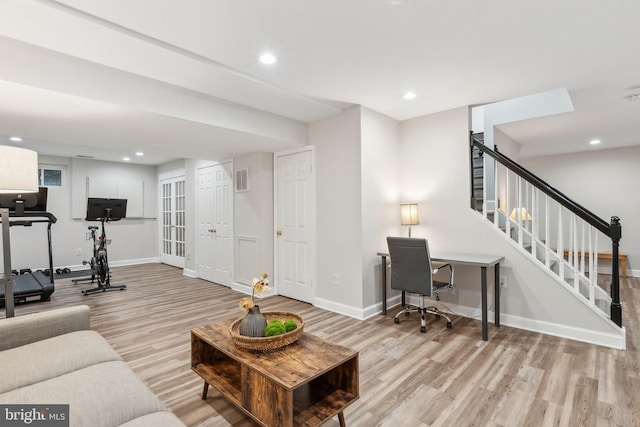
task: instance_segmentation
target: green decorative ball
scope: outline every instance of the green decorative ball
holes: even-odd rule
[[[289,332],[294,330],[297,329],[297,323],[294,321],[290,319],[284,322],[284,325],[286,332]]]
[[[267,337],[279,335],[283,334],[287,332],[284,324],[279,320],[271,320],[267,325],[264,332],[264,336]]]

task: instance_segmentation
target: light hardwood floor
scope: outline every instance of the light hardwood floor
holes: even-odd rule
[[[393,324],[394,309],[387,315],[360,321],[316,308],[308,304],[273,295],[260,301],[261,310],[293,310],[305,317],[305,331],[360,351],[360,399],[345,411],[346,424],[351,427],[394,426],[640,426],[640,353],[638,328],[640,293],[640,278],[621,280],[624,321],[628,335],[626,351],[619,351],[506,327],[496,328],[490,323],[488,343],[480,339],[480,321],[453,316],[453,329],[446,329],[444,321],[430,318],[426,334],[419,333],[419,320],[412,318]],[[207,323],[241,316],[237,304],[243,295],[219,285],[183,276],[182,270],[160,264],[113,268],[113,284],[127,283],[127,290],[84,296],[79,291],[91,285],[72,285],[70,279],[56,281],[56,290],[50,302],[18,305],[16,315],[85,303],[91,307],[92,328],[100,332],[169,408],[189,426],[252,426],[256,425],[211,389],[207,401],[201,400],[202,380],[190,370],[190,329]],[[327,426],[338,426],[337,418]]]

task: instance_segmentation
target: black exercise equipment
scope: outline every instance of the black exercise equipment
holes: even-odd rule
[[[30,227],[35,223],[47,223],[47,230],[49,261],[49,271],[53,269],[52,245],[51,240],[51,226],[58,221],[54,215],[46,211],[47,187],[40,187],[38,193],[10,194],[0,194],[0,208],[9,208],[9,225]],[[12,271],[13,286],[14,300],[16,304],[29,302],[35,297],[40,301],[48,301],[55,289],[53,275],[47,276],[40,270],[33,272],[29,268],[18,271]],[[0,308],[5,306],[5,288],[0,286]]]
[[[108,243],[105,228],[105,222],[109,223],[126,217],[126,211],[127,199],[92,198],[88,198],[86,221],[101,221],[101,232],[98,236],[98,226],[89,226],[88,228],[92,242],[93,255],[90,261],[83,261],[83,264],[89,264],[91,269],[91,277],[71,280],[75,284],[88,281],[91,283],[97,282],[97,287],[81,291],[85,296],[94,293],[115,290],[122,290],[126,289],[126,285],[111,285],[110,280],[111,277],[108,262],[107,249],[106,247]]]

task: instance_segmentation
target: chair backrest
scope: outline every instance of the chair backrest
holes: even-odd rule
[[[428,243],[426,239],[422,238],[387,237],[387,241],[391,262],[391,288],[405,291],[431,297],[433,284],[431,259],[429,254]]]

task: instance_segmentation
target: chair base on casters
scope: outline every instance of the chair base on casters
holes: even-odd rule
[[[426,333],[426,314],[433,314],[438,321],[440,317],[444,317],[447,321],[446,327],[451,330],[452,326],[452,320],[447,316],[441,313],[437,307],[433,306],[426,307],[422,307],[404,306],[406,307],[395,315],[394,319],[394,323],[399,325],[400,321],[400,317],[403,313],[408,316],[411,312],[416,312],[420,313],[421,317],[421,323],[420,332]]]

